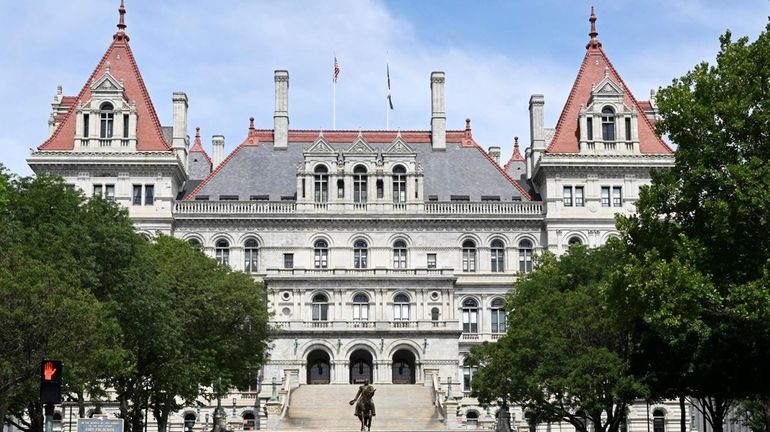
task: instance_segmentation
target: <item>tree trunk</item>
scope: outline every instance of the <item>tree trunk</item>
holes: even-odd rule
[[[685,400],[685,396],[679,396],[680,418],[680,432],[687,432],[686,428],[687,426],[686,409]]]
[[[5,401],[1,403],[0,404],[0,429],[5,429],[5,424],[6,424],[5,420],[8,407],[8,403],[9,402]]]
[[[85,400],[84,396],[82,392],[78,392],[77,395],[78,413],[78,417],[80,418],[84,418],[86,417],[85,406]]]
[[[763,400],[763,424],[765,432],[770,432],[770,396],[766,396]]]

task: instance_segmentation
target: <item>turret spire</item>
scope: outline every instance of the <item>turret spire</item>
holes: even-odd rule
[[[118,9],[119,13],[119,22],[117,25],[118,30],[114,36],[114,39],[120,40],[121,39],[129,40],[128,36],[125,32],[126,27],[124,15],[125,17],[126,11],[124,4],[124,0],[121,0],[120,5]]]
[[[602,46],[601,42],[597,39],[598,33],[596,29],[596,24],[597,18],[594,11],[594,7],[592,5],[591,10],[591,14],[589,20],[591,24],[591,30],[589,34],[590,38],[589,42],[586,46],[587,49],[594,48],[599,48]]]

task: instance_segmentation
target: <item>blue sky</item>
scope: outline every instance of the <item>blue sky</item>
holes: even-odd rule
[[[702,60],[712,61],[718,49],[718,38],[728,27],[737,36],[755,37],[767,25],[770,3],[766,0],[645,0],[431,1],[395,0],[260,1],[252,0],[126,0],[126,19],[132,48],[162,123],[170,124],[172,91],[187,91],[190,102],[189,134],[199,125],[208,151],[212,134],[224,134],[227,153],[244,139],[250,115],[255,117],[258,128],[272,128],[274,69],[290,70],[290,127],[332,129],[332,57],[335,52],[342,70],[337,88],[337,129],[384,129],[386,104],[385,61],[389,59],[395,109],[390,116],[391,129],[428,129],[430,118],[429,74],[434,70],[445,70],[447,118],[449,129],[463,129],[466,116],[472,119],[474,137],[483,147],[501,146],[505,161],[510,156],[514,135],[528,146],[528,101],[530,93],[544,93],[546,100],[546,126],[554,126],[577,72],[588,38],[590,5],[597,7],[599,40],[637,99],[648,99],[650,89],[664,86]],[[0,142],[0,161],[15,173],[30,174],[24,158],[46,139],[51,100],[59,83],[67,96],[77,94],[110,43],[117,21],[118,0],[0,0]]]

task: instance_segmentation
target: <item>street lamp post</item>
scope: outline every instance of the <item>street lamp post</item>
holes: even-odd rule
[[[260,394],[262,386],[262,375],[258,374],[257,378],[256,387],[256,393],[255,402],[256,406],[255,419],[255,426],[256,430],[261,430],[261,407]]]

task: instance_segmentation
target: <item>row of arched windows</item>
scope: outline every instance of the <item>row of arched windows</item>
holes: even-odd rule
[[[314,189],[314,201],[320,203],[329,201],[329,169],[324,165],[317,165],[313,171]],[[368,172],[366,167],[362,165],[357,165],[353,171],[353,201],[356,203],[366,203],[368,199]],[[392,183],[393,203],[400,203],[406,202],[407,198],[406,190],[407,182],[407,173],[406,168],[402,165],[396,165],[392,170]],[[338,180],[337,193],[337,198],[344,198],[344,180]],[[377,186],[377,198],[384,198],[383,186],[379,180]]]
[[[478,251],[476,241],[468,239],[462,243],[462,272],[476,272]],[[492,272],[505,272],[505,245],[501,239],[493,239],[490,244],[490,268]],[[251,238],[244,241],[244,272],[258,272],[258,253],[259,247],[256,239]],[[369,267],[369,243],[363,239],[356,239],[353,244],[353,267],[357,269],[364,269]],[[527,239],[518,242],[518,272],[528,272],[532,270],[533,243]],[[324,239],[317,239],[313,245],[313,267],[319,269],[329,268],[329,242]],[[398,269],[407,268],[407,245],[404,240],[399,239],[393,242],[392,249],[393,268]],[[225,239],[220,239],[215,242],[215,257],[220,264],[230,265],[230,242]],[[200,242],[195,237],[187,241],[193,246],[200,246]]]

